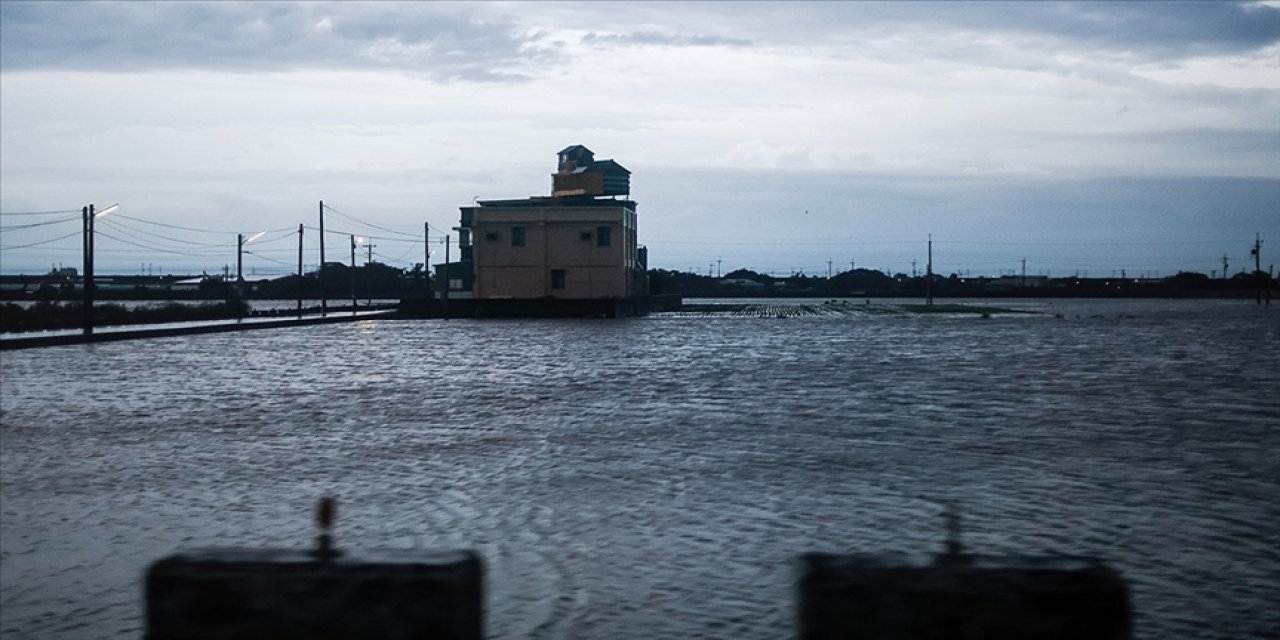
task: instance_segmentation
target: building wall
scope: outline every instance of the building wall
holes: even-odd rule
[[[610,204],[598,206],[509,207],[487,206],[474,208],[471,237],[475,270],[475,298],[534,298],[551,297],[573,299],[627,297],[637,294],[633,273],[637,266],[636,212],[627,206]],[[599,246],[600,227],[609,228],[609,246]],[[513,246],[513,236],[518,234],[517,228],[523,229],[523,246]]]

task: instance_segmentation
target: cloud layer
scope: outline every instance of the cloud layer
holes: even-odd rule
[[[629,167],[656,265],[736,250],[714,242],[718,229],[764,237],[919,238],[931,232],[953,237],[1003,233],[1013,242],[1076,240],[1083,229],[1104,241],[1116,234],[1203,238],[1280,234],[1280,10],[1272,4],[1212,2],[1054,3],[831,3],[442,3],[0,2],[0,210],[39,210],[108,199],[126,201],[142,217],[195,219],[235,230],[295,224],[323,197],[388,224],[420,229],[422,217],[445,229],[470,197],[516,197],[547,192],[556,149],[581,142]],[[770,248],[769,265],[811,264],[818,247],[798,241]],[[47,264],[44,254],[5,251],[0,269],[24,260]],[[1220,247],[1168,246],[1206,264]],[[747,267],[767,252],[748,247],[737,256]],[[1173,264],[1173,253],[1146,262]]]

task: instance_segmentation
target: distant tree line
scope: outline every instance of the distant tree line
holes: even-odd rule
[[[934,274],[931,281],[926,275],[889,274],[871,269],[857,269],[836,274],[829,278],[798,273],[783,277],[777,277],[745,269],[735,270],[721,277],[661,269],[649,271],[650,291],[656,294],[677,294],[690,297],[924,297],[929,290],[937,297],[1251,297],[1259,292],[1275,294],[1280,282],[1265,272],[1243,273],[1224,279],[1213,279],[1199,272],[1183,272],[1163,278],[1106,277],[1099,278],[1072,277],[1052,278],[1041,276],[966,277],[955,273],[946,275]]]
[[[205,276],[195,285],[177,283],[181,280],[191,280],[191,276],[120,276],[100,275],[95,282],[95,300],[258,300],[297,299],[299,295],[308,300],[319,299],[322,294],[333,300],[351,299],[353,286],[358,299],[394,299],[428,296],[433,289],[431,279],[421,262],[407,270],[376,262],[371,262],[354,268],[340,263],[326,263],[322,269],[308,273],[300,278],[295,274],[264,280],[247,279],[243,282],[216,276]],[[4,276],[0,278],[7,285],[3,290],[3,300],[78,301],[83,295],[76,277],[65,275],[44,275],[40,276]]]
[[[1100,278],[1027,276],[967,277],[957,274],[911,275],[860,268],[826,277],[797,273],[781,278],[741,268],[719,277],[664,269],[651,269],[648,273],[651,294],[675,294],[691,297],[924,297],[929,289],[935,297],[1001,297],[1005,296],[1086,297],[1248,297],[1259,292],[1275,294],[1278,281],[1266,272],[1243,273],[1224,279],[1188,271],[1164,278],[1104,277]],[[320,270],[305,274],[239,282],[212,276],[180,286],[176,282],[190,277],[100,276],[94,291],[96,300],[262,300],[319,299],[322,295],[336,302],[351,299],[353,290],[357,299],[418,299],[435,296],[436,287],[422,262],[405,270],[375,261],[355,268],[339,263],[326,263]],[[41,276],[1,276],[3,300],[78,301],[83,295],[74,276],[49,274]]]

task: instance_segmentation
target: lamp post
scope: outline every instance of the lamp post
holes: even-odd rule
[[[90,204],[82,208],[83,224],[83,269],[84,273],[83,282],[84,287],[82,308],[83,316],[83,331],[86,336],[93,334],[94,266],[94,220],[98,217],[112,212],[119,208],[119,204],[115,203],[99,211],[95,211],[95,206]]]
[[[242,234],[238,234],[237,265],[237,283],[242,283],[244,279],[242,271],[243,261],[243,247],[248,244],[266,234],[266,231],[261,231],[247,238]]]

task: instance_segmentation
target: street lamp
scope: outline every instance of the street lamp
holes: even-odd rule
[[[246,239],[243,234],[238,234],[237,265],[237,282],[243,282],[242,265],[243,247],[266,234],[266,231],[261,231]]]
[[[83,329],[85,335],[92,335],[93,331],[94,247],[94,220],[98,217],[108,214],[118,209],[120,205],[116,203],[96,212],[95,207],[91,204],[82,208],[83,222],[83,266],[84,276],[83,281],[84,287],[83,296]]]

